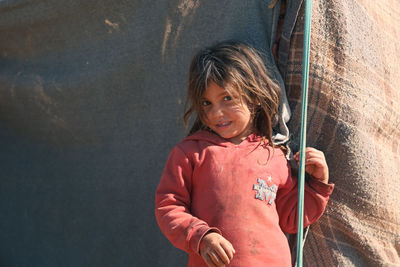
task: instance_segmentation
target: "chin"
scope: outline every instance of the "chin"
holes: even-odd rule
[[[235,136],[224,134],[218,134],[225,139],[230,139],[234,137]]]

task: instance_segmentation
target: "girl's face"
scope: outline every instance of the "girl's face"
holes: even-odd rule
[[[251,113],[248,107],[245,103],[241,103],[238,95],[237,97],[229,95],[226,90],[219,86],[215,83],[211,82],[204,93],[202,101],[202,106],[204,113],[204,122],[202,122],[219,135],[224,138],[235,144],[239,144],[243,140],[252,132],[252,124]]]

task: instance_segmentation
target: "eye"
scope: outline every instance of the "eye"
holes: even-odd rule
[[[228,95],[224,97],[225,102],[226,101],[228,101],[232,100],[232,97]]]
[[[205,100],[203,101],[202,102],[202,106],[207,106],[211,104],[209,101]]]

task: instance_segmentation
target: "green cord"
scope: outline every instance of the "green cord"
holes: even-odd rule
[[[308,86],[309,68],[310,40],[311,26],[311,22],[312,0],[305,0],[304,34],[303,47],[303,60],[302,83],[302,95],[301,99],[302,105],[301,133],[300,140],[299,178],[298,211],[297,243],[297,267],[303,267],[303,228],[304,206],[304,194],[305,172],[305,159],[306,137],[307,111]]]

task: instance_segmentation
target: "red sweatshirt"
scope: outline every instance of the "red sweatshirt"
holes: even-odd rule
[[[291,266],[290,250],[284,232],[293,233],[297,232],[297,178],[291,177],[291,170],[283,152],[279,149],[263,144],[261,138],[253,134],[238,145],[232,143],[208,131],[200,131],[186,138],[175,147],[170,154],[156,193],[156,219],[162,231],[174,246],[189,253],[189,266],[207,266],[199,254],[200,239],[209,231],[214,230],[231,242],[236,252],[229,266]],[[310,179],[305,190],[304,228],[314,222],[322,215],[334,186]]]

